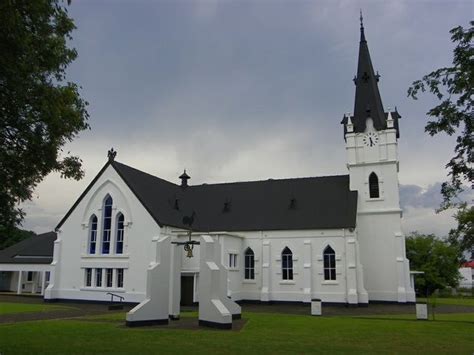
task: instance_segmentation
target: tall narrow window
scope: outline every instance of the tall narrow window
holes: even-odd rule
[[[293,280],[293,259],[292,252],[288,247],[284,247],[286,248],[282,251],[282,276],[283,280]]]
[[[117,220],[116,237],[116,254],[122,254],[123,252],[124,232],[124,215],[121,213],[119,213],[116,220]]]
[[[369,177],[369,190],[370,198],[379,198],[379,181],[377,175],[373,172],[372,172]]]
[[[96,268],[96,287],[102,287],[102,269],[98,268],[97,270]]]
[[[335,251],[329,246],[327,246],[324,250],[323,254],[324,266],[324,279],[327,280],[336,280],[336,264]]]
[[[229,255],[229,268],[236,268],[237,266],[237,254],[231,253]]]
[[[90,268],[86,268],[85,271],[85,286],[87,287],[91,287],[92,285],[92,269]]]
[[[112,287],[113,285],[113,269],[109,268],[107,269],[106,270],[106,287]]]
[[[107,196],[104,202],[103,211],[103,223],[102,250],[102,254],[109,254],[110,250],[111,227],[112,215],[112,209],[113,201],[110,195]]]
[[[97,217],[94,215],[92,215],[90,220],[89,243],[89,254],[95,254],[96,250],[97,236]]]
[[[117,288],[123,288],[124,273],[124,269],[122,268],[120,268],[116,270],[117,274]]]
[[[255,262],[254,253],[252,249],[251,248],[247,248],[245,252],[245,279],[250,280],[254,280],[255,278]]]

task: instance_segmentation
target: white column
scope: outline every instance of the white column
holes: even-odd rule
[[[270,241],[265,239],[262,243],[262,280],[261,297],[261,301],[269,301],[270,299],[271,285],[270,287],[271,279],[271,260]]]
[[[37,273],[39,272],[33,272],[32,270],[32,287],[31,292],[32,294],[36,294],[37,290],[37,285],[38,281],[37,279],[39,274]]]
[[[311,240],[304,240],[303,261],[303,297],[302,301],[307,303],[311,302],[312,294],[312,263]]]
[[[396,254],[397,254],[396,258],[398,279],[398,287],[397,291],[398,297],[398,301],[403,303],[407,301],[406,293],[405,266],[405,260],[404,235],[401,233],[395,233],[396,245]]]
[[[19,271],[18,279],[17,290],[17,294],[21,294],[22,288],[22,279],[23,271]]]
[[[44,272],[41,272],[41,295],[44,295],[46,284],[46,271],[42,271]]]
[[[345,259],[346,264],[347,296],[347,302],[350,304],[358,304],[357,285],[356,258],[356,240],[351,237],[346,239],[346,261]]]
[[[183,246],[173,245],[172,244],[171,249],[170,285],[169,308],[170,306],[169,314],[172,319],[178,319],[180,315],[180,308],[181,286],[181,268],[182,252]]]

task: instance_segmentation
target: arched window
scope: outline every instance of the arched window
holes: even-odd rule
[[[324,267],[324,279],[327,280],[336,280],[336,264],[335,251],[329,246],[328,246],[324,249],[323,253]]]
[[[373,172],[372,172],[369,177],[369,190],[370,198],[379,198],[379,181],[377,175]]]
[[[89,254],[94,254],[96,253],[97,233],[97,220],[98,222],[96,215],[92,215],[90,219],[89,226]]]
[[[282,251],[282,276],[283,280],[293,280],[293,261],[292,252],[288,247],[284,247],[286,248]]]
[[[245,254],[245,279],[250,280],[256,279],[255,278],[255,262],[254,253],[253,251],[250,247],[246,249]]]
[[[102,254],[109,254],[110,252],[111,227],[112,215],[112,209],[113,201],[110,195],[107,195],[104,201],[103,210],[103,224],[102,231],[103,229],[102,236]]]
[[[118,213],[116,220],[117,221],[116,234],[116,254],[121,254],[123,253],[124,233],[124,216],[122,213]]]

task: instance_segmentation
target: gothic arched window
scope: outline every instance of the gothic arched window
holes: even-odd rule
[[[97,223],[98,221],[96,215],[92,215],[90,219],[89,226],[89,254],[94,254],[96,253],[97,233]]]
[[[379,198],[379,180],[377,176],[374,172],[372,172],[369,177],[369,192],[370,198]]]
[[[292,251],[287,247],[286,246],[282,252],[282,276],[283,280],[293,280],[293,260]]]
[[[248,280],[252,280],[255,279],[255,259],[253,250],[249,247],[248,247],[245,252],[245,269],[244,267],[245,272],[245,276],[244,278]]]
[[[112,219],[112,209],[113,201],[111,196],[107,195],[104,201],[103,208],[103,215],[102,238],[102,254],[109,254],[110,252],[111,229]]]
[[[328,246],[324,249],[323,253],[324,267],[324,279],[327,280],[336,280],[336,264],[335,251],[329,246]]]
[[[121,254],[123,253],[124,235],[124,215],[121,213],[119,213],[116,218],[117,223],[116,232],[116,254]]]

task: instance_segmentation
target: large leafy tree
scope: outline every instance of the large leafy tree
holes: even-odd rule
[[[453,56],[452,66],[438,69],[426,75],[422,79],[414,81],[407,94],[416,100],[419,93],[428,91],[437,97],[439,104],[431,109],[426,113],[430,118],[424,130],[432,136],[443,132],[449,135],[456,135],[456,144],[454,150],[454,155],[447,164],[449,180],[443,183],[441,191],[444,200],[439,210],[451,208],[459,208],[456,217],[458,224],[458,228],[450,232],[450,240],[459,244],[465,251],[472,252],[474,247],[472,226],[474,222],[473,208],[457,198],[467,182],[472,190],[474,186],[474,136],[473,132],[474,124],[474,47],[473,43],[474,29],[474,21],[470,21],[470,27],[464,28],[461,25],[450,30],[452,40],[455,45]]]
[[[443,289],[447,287],[457,287],[460,277],[459,270],[461,253],[458,247],[446,241],[438,239],[433,235],[423,235],[415,232],[407,237],[406,242],[407,257],[410,261],[410,267],[412,270],[423,271],[425,274],[417,278],[416,285],[418,293],[425,294],[430,294],[439,289]]]
[[[31,198],[35,186],[50,172],[60,172],[62,177],[80,179],[83,175],[80,157],[64,154],[62,147],[77,136],[79,132],[89,127],[87,122],[88,116],[86,109],[87,103],[80,97],[77,85],[66,80],[66,68],[77,56],[76,50],[68,46],[68,41],[75,26],[67,11],[67,5],[59,0],[2,0],[0,4],[0,238],[10,232],[14,232],[14,226],[21,222],[25,214],[17,205]]]
[[[408,91],[409,96],[416,100],[419,92],[430,91],[441,102],[426,113],[430,118],[424,130],[432,136],[442,132],[452,135],[457,135],[454,151],[455,155],[447,164],[450,180],[442,185],[442,193],[444,197],[444,202],[442,208],[450,208],[455,202],[454,197],[462,191],[463,182],[469,182],[474,189],[474,138],[473,134],[474,122],[474,48],[473,44],[474,28],[474,20],[467,29],[460,26],[454,28],[450,31],[452,40],[456,45],[453,54],[453,66],[441,68],[426,75],[421,79],[414,81]]]

